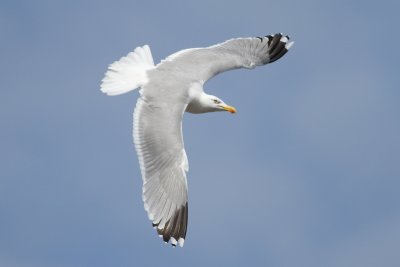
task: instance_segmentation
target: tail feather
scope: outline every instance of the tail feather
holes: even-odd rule
[[[134,51],[129,53],[127,56],[123,57],[119,60],[109,65],[108,69],[102,81],[101,87],[101,91],[109,95],[117,95],[125,93],[140,87],[147,82],[147,76],[146,72],[154,67],[154,63],[150,49],[148,45],[145,45],[141,47],[137,47]]]

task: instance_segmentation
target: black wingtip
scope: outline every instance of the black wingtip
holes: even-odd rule
[[[269,49],[271,52],[276,49],[276,48],[280,42],[280,40],[282,36],[282,34],[278,33],[276,34],[272,37],[271,42],[269,46]]]
[[[284,36],[282,33],[278,33],[273,36],[269,37],[269,49],[268,47],[269,53],[269,63],[271,63],[279,59],[288,52],[290,45],[289,41],[290,37],[289,35]]]
[[[272,35],[268,35],[264,37],[268,38],[268,46],[270,46],[272,41],[273,37]]]
[[[156,227],[157,232],[162,238],[165,243],[169,243],[171,240],[171,244],[174,248],[178,244],[183,247],[183,242],[185,239],[187,230],[188,218],[188,204],[186,201],[186,204],[175,211],[171,218],[167,221],[162,229],[158,228],[159,223],[152,223],[153,227]]]

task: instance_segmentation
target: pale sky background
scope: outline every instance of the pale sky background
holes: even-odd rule
[[[43,1],[1,0],[0,5],[0,163],[0,267],[212,266],[305,266],[309,267],[364,266],[400,266],[400,103],[399,1],[214,1]],[[204,86],[207,92],[218,96],[238,109],[238,114],[218,113],[184,116],[184,138],[189,161],[189,229],[184,248],[173,249],[158,238],[146,216],[141,198],[141,180],[138,162],[132,141],[132,115],[138,92],[110,98],[99,91],[99,84],[108,65],[140,45],[149,44],[156,62],[180,49],[211,45],[231,38],[272,34],[277,32],[289,34],[296,43],[288,54],[275,63],[251,71],[238,69],[218,76]]]

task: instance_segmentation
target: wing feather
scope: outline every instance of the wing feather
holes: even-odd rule
[[[172,245],[183,244],[186,235],[187,219],[187,184],[186,180],[187,160],[182,137],[182,117],[187,104],[183,103],[170,103],[170,105],[165,105],[165,100],[158,102],[156,100],[151,102],[145,100],[144,97],[139,97],[134,114],[134,140],[139,159],[143,181],[143,197],[144,205],[150,219],[160,235],[162,235],[163,240],[167,242],[171,240]]]
[[[286,53],[293,43],[289,41],[289,36],[284,36],[279,33],[274,35],[270,35],[263,37],[239,38],[229,40],[219,44],[204,48],[193,48],[180,51],[168,57],[157,66],[158,69],[178,69],[183,73],[186,78],[190,78],[194,81],[200,81],[204,82],[222,72],[239,68],[247,68],[249,69],[276,61]]]

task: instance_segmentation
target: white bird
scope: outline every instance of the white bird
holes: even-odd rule
[[[250,69],[276,61],[284,55],[293,44],[288,37],[281,34],[276,34],[263,37],[233,39],[205,48],[195,48],[183,50],[173,54],[155,65],[148,45],[138,47],[132,52],[109,66],[101,85],[101,91],[109,95],[119,95],[140,87],[140,93],[134,113],[134,141],[139,160],[143,182],[142,196],[144,203],[144,207],[154,227],[166,243],[170,241],[173,246],[179,244],[182,248],[186,236],[188,217],[188,199],[186,174],[189,168],[182,133],[182,119],[184,112],[199,113],[222,111],[236,112],[235,108],[228,105],[218,97],[207,94],[203,91],[203,86],[206,81],[220,73],[231,69],[242,68]]]

